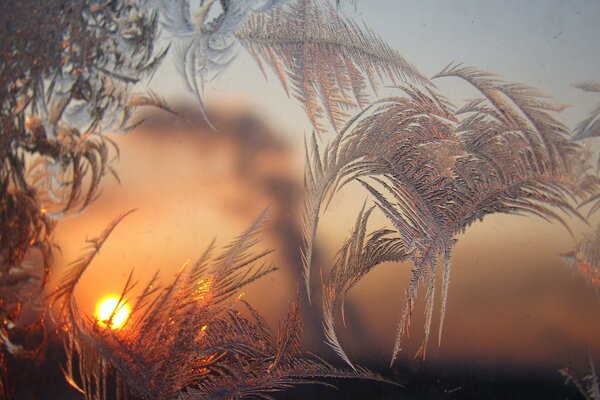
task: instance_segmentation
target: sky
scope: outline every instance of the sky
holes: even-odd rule
[[[600,79],[600,2],[593,0],[561,1],[479,1],[475,0],[435,1],[370,0],[357,2],[356,7],[347,4],[343,9],[344,13],[359,22],[363,22],[384,38],[387,43],[427,76],[432,76],[451,62],[458,62],[498,74],[506,80],[535,86],[561,103],[572,106],[564,111],[563,121],[569,125],[576,124],[596,103],[595,97],[571,86],[575,82]],[[287,97],[273,74],[267,83],[254,62],[241,47],[237,59],[218,80],[210,83],[205,98],[208,102],[231,96],[251,102],[271,119],[294,132],[296,136],[311,129],[298,103]],[[437,80],[445,95],[459,101],[473,95],[464,83]],[[166,63],[163,76],[155,76],[155,84],[164,91],[181,91],[177,86],[174,70]]]
[[[160,269],[167,280],[188,258],[198,256],[213,236],[223,245],[250,222],[275,196],[253,180],[239,175],[237,160],[241,156],[234,137],[217,143],[203,135],[195,136],[189,132],[168,132],[163,135],[141,131],[114,138],[121,147],[121,160],[117,166],[122,185],[106,180],[102,196],[83,214],[60,223],[56,234],[63,250],[58,259],[63,265],[76,257],[85,237],[95,235],[117,214],[129,208],[140,208],[113,235],[105,253],[82,283],[81,300],[91,309],[95,300],[109,291],[118,292],[131,267],[142,277]],[[600,304],[594,290],[559,261],[559,253],[568,251],[576,241],[563,228],[533,218],[492,216],[470,228],[456,246],[442,346],[431,343],[429,359],[524,365],[550,364],[557,368],[586,357],[588,348],[600,361]],[[460,62],[502,75],[506,80],[532,85],[571,107],[562,112],[561,120],[572,127],[599,102],[599,97],[572,87],[572,83],[600,79],[600,1],[404,1],[362,0],[355,6],[345,6],[344,12],[372,28],[428,77],[452,62]],[[207,87],[205,98],[207,106],[231,115],[250,113],[290,144],[289,150],[273,151],[272,166],[297,184],[302,178],[297,161],[302,158],[302,142],[311,129],[300,103],[287,97],[273,74],[265,79],[252,59],[240,47],[238,58],[222,76]],[[356,333],[344,329],[339,333],[353,358],[374,355],[389,358],[410,266],[385,265],[373,272],[353,291],[348,302],[356,317]],[[365,196],[352,186],[335,197],[320,225],[318,239],[323,245],[323,260],[332,259],[346,235]],[[283,269],[250,288],[247,295],[274,326],[295,294],[294,277]],[[181,98],[182,86],[169,59],[149,85],[170,100]],[[473,91],[456,79],[435,82],[448,97],[458,102],[473,97]],[[422,321],[422,303],[418,303],[413,324],[416,328],[404,354],[410,359],[419,346]],[[374,217],[374,228],[386,223],[382,216]],[[586,229],[575,223],[577,239]]]
[[[600,2],[594,0],[560,1],[533,0],[483,1],[472,0],[440,1],[425,0],[421,1],[364,1],[357,14],[429,77],[451,62],[459,62],[498,74],[507,80],[537,87],[560,102],[572,105],[572,109],[565,112],[567,123],[575,123],[583,110],[592,108],[589,102],[595,103],[595,99],[570,86],[577,82],[600,79]]]

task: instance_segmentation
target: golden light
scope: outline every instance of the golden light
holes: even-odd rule
[[[209,279],[200,279],[197,286],[195,299],[199,301],[202,301],[206,299],[209,294],[212,284],[211,280]]]
[[[128,304],[118,296],[114,295],[110,295],[101,299],[97,304],[95,312],[95,317],[99,325],[103,327],[108,327],[111,329],[121,329],[129,317],[131,310]]]

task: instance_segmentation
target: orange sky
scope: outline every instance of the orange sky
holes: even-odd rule
[[[270,188],[266,183],[278,179],[285,181],[297,189],[301,183],[302,149],[280,140],[287,135],[275,131],[263,136],[255,153],[239,143],[239,137],[224,130],[219,133],[205,131],[183,132],[171,129],[163,132],[137,131],[125,136],[113,136],[121,150],[121,159],[116,165],[122,184],[109,177],[104,182],[102,195],[85,213],[60,222],[55,236],[63,252],[56,259],[60,269],[79,255],[86,236],[95,236],[119,213],[132,208],[139,209],[118,227],[84,277],[78,290],[81,307],[91,313],[97,300],[107,293],[119,292],[131,269],[142,283],[158,269],[166,282],[188,259],[198,257],[214,236],[218,245],[224,245],[250,224],[271,203],[275,220],[293,221],[294,216],[280,203],[286,195],[280,187]],[[558,368],[587,357],[588,348],[600,360],[600,302],[593,289],[561,262],[558,255],[570,249],[574,242],[565,229],[534,218],[499,215],[488,217],[460,236],[453,255],[451,280],[442,345],[437,347],[437,322],[435,318],[427,359],[435,361],[468,361],[517,365],[552,365]],[[389,360],[411,265],[389,265],[379,266],[352,291],[348,300],[348,330],[338,323],[339,335],[351,358],[356,360],[379,357]],[[248,288],[246,298],[262,312],[275,328],[295,296],[297,284],[283,254],[276,252],[273,260],[281,269]],[[355,187],[348,187],[335,197],[319,226],[318,242],[323,252],[323,260],[331,260],[352,226],[357,211],[367,196]],[[414,314],[412,335],[400,357],[413,358],[422,336],[423,295]],[[264,247],[281,248],[281,239],[272,224],[267,226]],[[373,229],[385,225],[385,219],[379,215],[370,222]],[[582,223],[574,223],[574,228],[583,229]],[[224,120],[236,119],[234,113]]]

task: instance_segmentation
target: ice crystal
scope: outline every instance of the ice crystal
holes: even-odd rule
[[[575,385],[581,395],[587,400],[596,400],[600,399],[600,380],[591,355],[589,357],[589,373],[582,378],[578,378],[574,371],[570,368],[564,368],[559,371],[565,378],[567,384],[571,382]]]
[[[308,357],[300,350],[301,323],[298,303],[293,304],[274,341],[267,322],[248,303],[235,300],[241,288],[274,270],[272,266],[265,264],[259,265],[270,250],[254,252],[253,247],[258,243],[261,224],[266,212],[218,256],[213,256],[214,243],[209,246],[197,261],[180,269],[174,281],[163,288],[159,288],[157,274],[144,288],[132,306],[131,316],[120,330],[111,330],[109,326],[83,317],[73,294],[77,283],[115,227],[128,213],[122,215],[113,221],[100,236],[90,241],[91,249],[73,264],[54,293],[54,300],[61,305],[62,324],[66,335],[67,363],[65,372],[68,382],[90,399],[113,397],[108,384],[114,378],[117,398],[165,399],[170,398],[190,399],[273,398],[274,393],[303,383],[324,383],[326,378],[364,378],[384,381],[363,367],[347,370],[336,368],[316,357]],[[119,301],[128,296],[134,285],[130,276]],[[236,307],[237,302],[245,305],[247,316]]]
[[[269,65],[276,74],[287,93],[292,95],[302,103],[315,129],[319,132],[327,131],[326,121],[337,131],[341,129],[353,110],[362,109],[368,104],[368,86],[375,92],[381,81],[389,80],[394,83],[411,82],[429,85],[428,80],[415,68],[371,30],[360,26],[342,15],[329,3],[321,4],[313,0],[296,0],[288,6],[279,8],[270,14],[254,15],[236,35],[265,72],[263,63]]]
[[[44,2],[25,0],[14,3],[5,1],[0,4],[0,36],[4,39],[0,51],[0,315],[3,321],[0,332],[3,350],[16,355],[28,355],[35,351],[14,342],[15,337],[27,337],[20,329],[36,337],[42,323],[42,317],[32,326],[19,326],[18,321],[22,305],[38,311],[43,308],[39,294],[48,274],[52,254],[51,237],[56,219],[68,212],[81,211],[97,196],[101,178],[112,171],[110,166],[112,142],[101,132],[128,118],[127,92],[130,85],[150,74],[166,54],[154,51],[154,43],[157,26],[156,14],[144,11],[130,0],[120,0],[104,4],[95,2],[54,0]],[[36,251],[41,253],[42,263],[37,260]]]
[[[572,198],[586,198],[596,187],[581,185],[587,165],[580,148],[566,137],[568,130],[550,114],[561,108],[547,102],[537,90],[521,85],[505,83],[491,74],[458,65],[451,65],[435,77],[458,77],[476,87],[484,96],[456,110],[441,96],[432,90],[422,90],[409,86],[402,87],[405,95],[379,101],[355,117],[322,152],[313,140],[309,148],[305,185],[304,232],[303,259],[307,291],[311,291],[310,278],[312,248],[321,208],[341,187],[354,180],[360,182],[395,228],[401,242],[394,245],[393,259],[411,259],[414,265],[399,323],[392,362],[400,351],[402,338],[408,333],[417,290],[422,281],[426,286],[425,336],[420,351],[424,356],[431,325],[436,287],[435,282],[440,258],[443,266],[441,319],[439,330],[440,339],[447,295],[451,252],[456,236],[474,222],[491,213],[528,214],[556,221],[569,228],[559,211],[583,218],[573,206]],[[337,262],[325,300],[326,312],[357,278],[372,269],[377,258],[361,261],[368,253],[364,246],[364,230],[357,230],[342,251],[343,257]],[[326,321],[326,329],[331,343],[341,353],[332,336],[333,321]],[[351,273],[345,278],[338,270]]]

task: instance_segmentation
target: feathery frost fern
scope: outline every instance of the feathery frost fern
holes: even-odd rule
[[[339,131],[352,111],[365,107],[369,102],[368,88],[375,92],[382,81],[409,82],[429,85],[428,79],[370,29],[359,25],[342,15],[329,2],[313,0],[230,0],[221,2],[222,11],[215,18],[210,17],[218,5],[214,0],[202,1],[199,10],[192,12],[188,0],[167,1],[166,0],[147,1],[147,6],[153,6],[160,10],[162,24],[174,46],[175,64],[189,91],[195,94],[202,108],[203,88],[206,82],[220,75],[235,58],[239,42],[250,53],[266,76],[264,64],[268,64],[274,71],[287,94],[296,97],[303,105],[315,129],[320,132],[326,132],[330,126]]]
[[[298,304],[294,303],[274,340],[266,321],[244,300],[247,316],[234,307],[240,289],[274,270],[269,264],[258,265],[270,251],[251,252],[259,240],[260,227],[266,216],[266,211],[244,233],[226,247],[219,256],[213,256],[214,243],[209,246],[198,260],[181,268],[172,283],[160,289],[157,275],[145,286],[132,305],[131,315],[122,329],[115,330],[99,325],[97,321],[82,316],[74,296],[76,285],[115,227],[128,213],[121,215],[110,224],[100,236],[90,241],[91,249],[72,265],[53,295],[54,301],[60,305],[62,326],[66,335],[67,362],[65,376],[70,384],[85,395],[86,399],[99,399],[113,397],[110,387],[112,381],[118,398],[167,399],[218,399],[241,398],[272,399],[274,393],[298,384],[313,383],[328,384],[324,378],[353,378],[385,380],[362,368],[348,371],[336,368],[318,358],[303,356],[300,347],[301,323]],[[123,304],[133,288],[132,273],[123,290],[119,304]]]
[[[600,289],[600,226],[598,226],[595,231],[576,244],[575,248],[571,251],[561,255],[564,263],[577,272],[589,283],[595,287]]]
[[[575,129],[575,132],[572,138],[574,140],[580,140],[588,138],[600,136],[600,103],[590,114],[587,118],[580,122]],[[600,93],[600,82],[589,81],[574,85],[578,88],[588,92]]]
[[[583,240],[576,244],[575,248],[571,251],[562,255],[563,261],[570,267],[575,270],[587,280],[591,284],[595,287],[600,287],[600,224],[594,232],[585,236]],[[576,126],[572,140],[578,141],[595,137],[600,135],[600,104],[590,115]],[[580,207],[591,205],[588,215],[595,213],[600,207],[600,193],[596,192],[581,202]],[[600,83],[591,81],[574,85],[585,91],[600,93]],[[600,166],[600,157],[597,162],[596,171],[596,175],[587,181],[587,186],[592,187],[596,185],[598,180],[597,176]],[[588,150],[586,155],[591,155],[592,151]]]
[[[324,150],[320,151],[314,139],[310,147],[305,182],[304,237],[303,249],[306,284],[309,291],[312,247],[321,209],[336,191],[353,180],[360,182],[395,229],[398,237],[392,240],[387,230],[374,232],[365,245],[365,221],[370,212],[361,216],[353,235],[344,246],[326,287],[325,310],[328,341],[347,362],[334,334],[331,308],[358,279],[380,262],[409,259],[415,265],[406,290],[406,301],[402,309],[392,359],[392,363],[401,349],[402,338],[408,334],[414,303],[420,282],[426,287],[425,336],[420,351],[424,357],[432,320],[438,265],[442,264],[442,286],[439,334],[441,338],[450,273],[450,258],[456,235],[462,233],[472,223],[492,213],[528,214],[559,222],[569,229],[561,213],[582,217],[573,206],[597,187],[581,185],[589,168],[579,147],[567,138],[568,129],[553,118],[551,112],[562,109],[547,102],[537,90],[521,85],[505,83],[491,74],[459,65],[450,65],[434,78],[455,77],[465,80],[481,92],[481,97],[456,110],[442,97],[432,90],[406,86],[400,88],[405,95],[379,101],[355,117]],[[387,246],[388,254],[382,253],[381,260],[369,256],[368,246]]]
[[[353,110],[364,108],[369,102],[368,87],[376,92],[381,81],[410,82],[429,85],[429,81],[397,52],[386,44],[380,37],[367,27],[363,28],[342,15],[329,3],[320,4],[314,0],[296,0],[288,6],[280,8],[269,14],[253,15],[246,24],[236,35],[244,46],[258,63],[264,73],[264,62],[272,68],[288,95],[292,95],[302,103],[316,132],[327,132],[326,122],[337,131],[341,129]]]
[[[371,270],[383,262],[413,262],[391,359],[393,364],[407,335],[419,284],[425,285],[425,333],[420,351],[424,357],[433,319],[437,274],[442,275],[439,335],[441,341],[450,277],[451,253],[458,234],[490,213],[534,215],[566,226],[565,215],[583,218],[574,204],[594,204],[590,213],[600,208],[599,179],[590,174],[584,150],[574,141],[599,136],[599,107],[580,123],[570,141],[567,128],[553,117],[561,108],[532,87],[504,82],[494,75],[461,65],[450,65],[431,79],[458,78],[473,86],[481,95],[458,109],[439,93],[433,84],[369,28],[358,25],[339,12],[340,1],[290,0],[201,0],[193,13],[188,0],[123,0],[107,2],[27,1],[0,4],[0,34],[14,39],[13,45],[0,48],[0,273],[0,344],[12,355],[36,353],[11,340],[12,329],[24,302],[35,300],[48,274],[54,219],[68,212],[83,210],[97,195],[101,179],[110,172],[112,142],[101,132],[108,129],[132,129],[145,121],[142,117],[131,120],[133,110],[155,106],[178,117],[182,116],[155,93],[129,95],[130,86],[151,75],[170,51],[188,90],[195,94],[202,110],[203,85],[226,70],[241,43],[265,73],[265,64],[273,70],[287,94],[301,101],[314,129],[307,144],[301,254],[307,295],[310,300],[313,250],[320,215],[336,192],[351,182],[358,182],[371,197],[376,206],[362,206],[353,231],[340,250],[329,275],[322,284],[325,340],[353,370],[338,369],[317,358],[303,355],[300,348],[300,309],[294,303],[274,340],[264,319],[248,303],[234,300],[240,289],[273,270],[270,265],[260,265],[269,251],[255,252],[264,215],[216,257],[212,243],[197,261],[183,267],[172,282],[161,288],[156,274],[132,302],[132,314],[122,330],[112,330],[81,314],[74,297],[75,287],[115,227],[129,212],[114,220],[100,236],[90,241],[90,250],[71,266],[51,298],[60,308],[60,321],[66,336],[67,363],[64,377],[89,400],[112,397],[204,399],[233,398],[273,398],[275,393],[301,383],[326,383],[326,378],[353,377],[383,380],[350,361],[336,335],[335,315],[339,308],[344,316],[344,296]],[[589,238],[565,259],[597,277],[597,238]],[[397,85],[398,95],[371,103],[370,97],[384,81]],[[386,216],[392,227],[367,232],[369,217],[377,209]],[[45,258],[43,271],[32,271],[26,257],[37,248]],[[28,35],[18,35],[23,18],[40,30],[37,42]],[[0,352],[0,398],[9,396],[5,383],[5,352]],[[317,145],[317,134],[333,130],[338,134],[324,147]],[[132,272],[123,290],[120,305],[133,295]],[[161,31],[172,44],[162,49],[154,49]],[[587,82],[577,86],[588,91],[600,91],[598,83]],[[42,329],[42,318],[25,330],[35,332]],[[578,389],[596,399],[597,378],[594,391]]]
[[[574,371],[568,367],[560,370],[560,373],[565,377],[566,383],[573,383],[576,387],[581,395],[586,400],[596,400],[600,399],[600,379],[595,367],[591,354],[589,357],[589,373],[582,378],[578,378]]]
[[[142,78],[150,75],[167,52],[154,52],[157,23],[156,13],[145,10],[129,0],[113,1],[102,6],[98,2],[54,0],[43,1],[0,2],[0,37],[4,38],[0,51],[0,319],[0,343],[2,350],[14,356],[29,358],[43,351],[45,339],[31,348],[30,337],[38,337],[44,331],[42,289],[48,275],[52,259],[51,238],[56,219],[70,212],[80,212],[97,196],[101,179],[112,170],[110,164],[113,144],[101,131],[115,128],[128,117],[127,97],[130,86]],[[39,319],[30,327],[19,323],[22,309],[39,312]]]
[[[183,77],[187,90],[194,94],[201,106],[205,82],[219,76],[236,57],[237,41],[235,34],[250,17],[252,13],[267,13],[290,0],[229,0],[225,1],[201,0],[199,10],[192,12],[189,0],[145,0],[146,7],[158,9],[160,15],[161,23],[167,34],[166,38],[174,43],[174,49],[175,65],[179,73]],[[217,16],[210,18],[215,12],[220,4],[221,9]]]
[[[575,131],[571,139],[575,141],[580,141],[588,139],[592,139],[591,144],[593,145],[593,138],[600,136],[600,104],[598,104],[594,110],[590,113],[588,117],[583,120],[576,126]],[[589,216],[600,209],[600,193],[596,193],[584,201],[580,206],[584,206],[591,205],[589,212]],[[589,81],[574,85],[576,87],[588,92],[600,93],[600,82]],[[587,153],[590,157],[595,154],[597,158],[596,165],[596,181],[599,171],[600,173],[600,159],[596,146],[591,146],[587,149]],[[589,183],[594,184],[597,182],[593,180]]]

